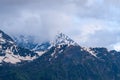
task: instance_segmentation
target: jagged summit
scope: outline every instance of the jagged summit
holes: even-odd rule
[[[61,45],[69,45],[67,46],[72,45],[76,45],[74,46],[79,45],[70,38],[64,34],[63,33],[59,33],[53,38],[54,39],[49,41],[43,42],[37,42],[39,43],[35,42],[35,40],[33,36],[27,36],[29,37],[25,36],[22,36],[24,35],[20,36],[14,37],[15,42],[20,46],[25,48],[30,49],[34,51],[38,51],[36,52],[41,51],[45,51],[49,49],[51,47]]]
[[[15,64],[19,62],[26,61],[32,61],[37,58],[42,57],[43,54],[50,53],[49,56],[49,61],[50,61],[55,58],[60,57],[58,56],[62,54],[69,55],[71,54],[66,53],[66,49],[67,50],[73,53],[72,55],[73,55],[77,52],[74,51],[77,49],[79,50],[77,54],[89,55],[98,59],[101,58],[105,58],[103,57],[110,54],[107,53],[109,53],[105,47],[105,49],[101,48],[87,48],[79,46],[77,43],[70,38],[64,34],[63,33],[59,33],[55,36],[53,40],[45,42],[40,42],[42,43],[35,42],[35,40],[33,36],[28,36],[28,37],[21,35],[23,36],[18,36],[13,39],[2,31],[0,29],[0,63],[6,62],[7,63],[13,63]],[[70,49],[73,48],[73,50]],[[112,54],[114,53],[112,52],[111,52]]]
[[[70,38],[66,35],[62,33],[58,33],[55,37],[53,41],[51,41],[51,44],[55,45],[53,46],[58,45],[79,45]]]

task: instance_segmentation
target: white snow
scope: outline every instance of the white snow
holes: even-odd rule
[[[56,51],[55,51],[50,55],[53,57],[55,55]]]
[[[40,56],[41,56],[47,51],[36,51],[36,53]]]
[[[64,50],[60,50],[59,53],[62,53],[63,51]]]
[[[9,41],[9,43],[13,44],[14,42],[13,41]]]
[[[6,40],[0,37],[0,43],[2,44],[6,42]]]
[[[2,43],[2,44],[6,42],[6,40],[1,36],[3,36],[1,32],[0,35],[0,43]]]
[[[74,41],[64,34],[62,33],[58,33],[55,37],[50,43],[52,43],[50,44],[54,46],[59,45],[69,45],[67,46],[74,45],[78,45],[78,44],[74,42]]]
[[[19,56],[19,59],[23,61],[31,61],[37,58],[36,56],[32,57],[28,56],[24,57],[23,56]]]
[[[18,62],[22,62],[20,60],[13,55],[11,54],[6,54],[4,59],[2,60],[8,63],[16,64]]]
[[[0,51],[2,49],[2,45],[0,45]]]
[[[31,49],[34,51],[37,50],[37,49],[39,45],[36,45],[35,48]]]
[[[32,57],[30,55],[28,56],[23,57],[23,56],[18,55],[14,55],[12,51],[11,50],[7,48],[7,50],[5,50],[5,54],[6,52],[5,56],[0,56],[0,63],[4,62],[2,61],[9,63],[15,64],[22,61],[31,61],[37,58],[36,56]]]
[[[15,56],[11,50],[7,48],[6,52],[5,50],[6,55],[4,57],[3,61],[14,64],[18,62],[22,62],[16,57],[16,54]]]
[[[0,63],[2,63],[2,61],[4,58],[4,56],[0,56]]]
[[[11,50],[7,48],[5,51],[6,54],[12,54]]]
[[[88,52],[95,57],[97,57],[95,52],[89,48],[83,47],[84,50]]]

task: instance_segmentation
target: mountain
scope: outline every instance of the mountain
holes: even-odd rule
[[[60,33],[56,35],[54,40],[52,41],[51,41],[40,43],[35,42],[35,41],[34,37],[30,36],[26,36],[28,37],[22,35],[20,36],[14,37],[13,39],[2,31],[0,31],[0,53],[1,51],[0,56],[0,61],[1,65],[3,63],[10,63],[14,64],[26,61],[31,61],[35,59],[36,59],[42,55],[48,50],[52,47],[55,46],[55,47],[59,47],[66,44],[66,45],[70,46],[68,45],[77,45],[77,43],[76,43],[71,39],[67,36],[61,33]]]
[[[35,36],[25,36],[21,35],[16,37],[15,35],[13,38],[17,45],[24,48],[29,49],[35,52],[42,52],[47,50],[49,46],[50,47],[52,45],[48,42],[50,41],[46,42],[39,43],[41,42],[36,42],[35,38],[33,37]]]
[[[100,49],[99,47],[93,48],[89,48],[83,47],[79,45],[67,36],[65,34],[61,33],[57,34],[55,38],[51,41],[46,42],[42,43],[38,43],[34,41],[34,38],[26,37],[22,36],[22,38],[13,39],[3,32],[1,31],[0,44],[2,48],[1,47],[0,60],[2,56],[3,57],[6,58],[6,55],[15,56],[19,56],[19,57],[15,57],[15,60],[13,58],[9,57],[9,60],[7,61],[3,59],[0,61],[2,61],[2,65],[0,67],[0,80],[119,80],[120,78],[120,52],[113,50],[110,51],[105,48],[101,47]],[[31,60],[27,59],[26,58],[27,62],[24,62],[25,56],[33,57],[31,58],[35,57],[35,58]],[[19,63],[21,64],[15,63],[13,65],[13,62],[14,61],[18,61],[16,60],[21,60]],[[11,63],[12,63],[12,64],[5,64],[9,62],[8,61]],[[21,57],[24,58],[22,61],[20,58]],[[5,46],[5,50],[4,48]],[[9,50],[9,54],[8,52]],[[26,54],[27,52],[27,56]]]
[[[11,63],[14,64],[20,62],[30,60],[32,60],[38,56],[36,52],[35,54],[34,52],[24,48],[17,46],[13,39],[2,31],[0,29],[0,64],[5,63],[3,62],[7,63]]]
[[[44,42],[39,43],[41,42],[36,42],[35,38],[33,37],[35,36],[25,36],[21,35],[16,37],[14,36],[13,38],[14,40],[17,44],[18,45],[21,47],[23,47],[27,49],[29,49],[33,51],[45,51],[49,49],[51,45],[52,46],[56,46],[64,44],[71,45],[78,45],[78,44],[74,42],[74,41],[64,34],[62,33],[58,33],[53,40]]]

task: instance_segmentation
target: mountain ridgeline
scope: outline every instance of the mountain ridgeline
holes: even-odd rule
[[[6,34],[2,31],[0,31],[0,80],[120,80],[120,52],[118,52],[114,50],[109,51],[105,48],[88,48],[82,47],[75,42],[63,33],[57,34],[54,40],[52,41],[51,41],[40,43],[35,42],[33,38],[31,36],[29,37],[21,36],[12,38],[8,35]]]

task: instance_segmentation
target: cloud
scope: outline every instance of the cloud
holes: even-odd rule
[[[114,50],[120,51],[120,42],[117,43],[110,46],[112,46]]]
[[[58,31],[60,31],[64,33],[73,38],[76,42],[80,43],[80,45],[85,46],[93,46],[91,47],[99,46],[103,46],[113,50],[114,47],[110,45],[117,43],[115,42],[119,42],[118,38],[120,38],[119,33],[120,35],[120,27],[119,29],[120,22],[119,24],[120,18],[119,20],[120,13],[119,8],[120,10],[120,1],[118,0],[0,0],[0,28],[6,32],[11,35],[14,35],[23,34],[36,36],[39,40],[44,39],[48,39],[55,35]]]
[[[93,24],[89,23],[87,24],[86,24],[82,26],[80,32],[81,30],[81,39],[82,37],[84,42],[88,41],[89,36],[95,34],[96,32],[101,30],[102,28],[103,30],[102,26],[103,28],[103,25],[95,23],[91,23]]]

